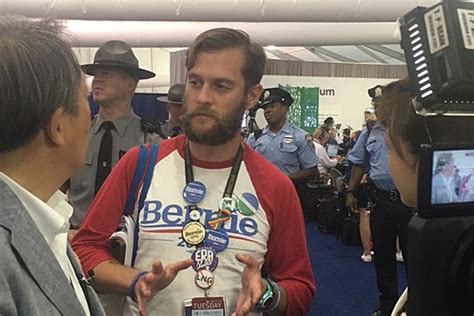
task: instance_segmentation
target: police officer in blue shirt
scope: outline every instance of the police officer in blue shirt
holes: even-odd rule
[[[369,90],[369,94],[372,98],[377,121],[371,129],[365,128],[362,132],[350,154],[348,159],[353,164],[351,176],[347,193],[346,205],[355,211],[357,201],[354,195],[364,173],[364,165],[369,164],[369,178],[375,185],[375,205],[370,215],[370,225],[375,255],[375,265],[378,289],[381,295],[379,297],[380,303],[379,308],[371,315],[390,315],[398,298],[398,284],[396,262],[396,239],[398,235],[406,267],[407,253],[407,233],[408,223],[413,213],[411,209],[402,204],[399,194],[389,173],[385,136],[384,115],[376,100],[383,92],[383,86],[377,86]]]
[[[317,169],[318,159],[316,156],[311,136],[299,128],[287,122],[286,114],[293,101],[293,99],[289,93],[282,89],[278,88],[265,89],[262,94],[260,107],[264,109],[264,115],[268,124],[261,133],[254,133],[250,135],[247,141],[249,145],[271,162],[291,179],[296,182],[307,181],[314,178],[317,174]]]
[[[260,107],[264,109],[264,115],[268,124],[263,130],[258,130],[250,135],[247,140],[248,144],[273,164],[285,174],[293,181],[299,196],[305,218],[309,218],[312,211],[311,199],[306,184],[310,180],[314,179],[319,175],[317,167],[319,161],[316,155],[311,136],[299,128],[287,122],[286,115],[289,107],[293,103],[293,99],[289,93],[279,88],[270,88],[263,91],[260,100]]]

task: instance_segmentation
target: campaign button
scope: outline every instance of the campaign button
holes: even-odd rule
[[[243,193],[238,197],[237,202],[237,210],[242,214],[248,216],[254,215],[257,211],[259,206],[259,203],[257,197],[251,193]]]
[[[196,181],[193,181],[188,183],[183,190],[183,197],[185,201],[192,204],[196,204],[200,202],[204,197],[206,192],[206,188],[204,184],[200,182]]]
[[[195,221],[199,221],[199,220],[201,216],[201,212],[200,214],[199,210],[193,210],[189,212],[189,216],[191,220]]]
[[[187,244],[192,245],[198,245],[205,239],[206,231],[205,227],[199,222],[193,221],[188,223],[183,227],[182,231],[182,235],[183,239]]]
[[[236,200],[230,197],[224,197],[219,201],[219,205],[218,206],[220,211],[227,211],[231,213],[235,212],[236,208]]]
[[[208,230],[207,233],[206,238],[204,242],[204,245],[213,249],[217,252],[221,252],[227,248],[229,243],[229,239],[227,233],[223,230]]]
[[[212,272],[217,268],[218,263],[218,259],[217,254],[212,248],[206,247],[200,247],[195,250],[192,255],[191,258],[193,262],[192,264],[194,271],[198,271],[202,269],[207,269]]]
[[[198,271],[197,272],[195,276],[195,284],[200,288],[204,290],[206,290],[210,288],[214,283],[214,276],[212,272],[206,269],[202,269]]]

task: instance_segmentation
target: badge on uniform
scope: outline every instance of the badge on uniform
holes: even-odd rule
[[[184,316],[225,316],[225,301],[224,297],[220,296],[215,296],[213,297],[196,297],[189,300],[184,300]]]
[[[307,140],[308,146],[310,146],[312,148],[314,148],[314,144],[312,135],[310,134],[306,134],[305,136],[306,142]]]
[[[293,143],[294,140],[293,135],[285,135],[283,139],[283,141],[285,144],[289,144]]]

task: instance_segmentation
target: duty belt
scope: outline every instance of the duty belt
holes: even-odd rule
[[[377,197],[381,198],[385,198],[389,199],[394,202],[395,202],[400,200],[400,195],[398,191],[396,190],[389,191],[381,190],[377,190],[377,194],[376,192]]]

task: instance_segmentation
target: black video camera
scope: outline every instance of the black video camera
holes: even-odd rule
[[[470,177],[474,178],[474,138],[471,143],[428,143],[421,146],[418,168],[418,214],[411,219],[408,231],[408,315],[474,315],[474,182]],[[419,7],[411,11],[400,19],[402,42],[412,89],[416,94],[413,105],[417,114],[425,116],[427,121],[433,116],[474,116],[474,0],[446,0],[429,8]]]
[[[474,0],[445,0],[429,8],[418,7],[408,13],[400,19],[402,40],[401,44],[404,49],[411,86],[416,95],[413,102],[416,113],[426,117],[427,123],[433,116],[474,116]],[[462,143],[440,144],[435,141],[422,145],[420,158],[418,179],[419,183],[418,196],[419,215],[425,218],[463,216],[474,215],[474,202],[470,200],[469,188],[462,184],[440,183],[441,179],[447,179],[453,176],[460,176],[462,179],[469,178],[474,169],[474,138],[470,144]],[[458,171],[456,175],[452,170],[443,172],[445,178],[440,178],[435,161],[440,156],[455,158]],[[440,197],[440,186],[449,187],[449,192],[444,192],[444,197]],[[456,191],[453,197],[452,186]]]

